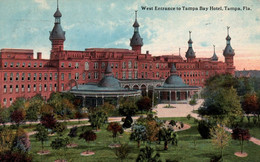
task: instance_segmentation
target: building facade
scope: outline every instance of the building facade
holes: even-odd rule
[[[33,50],[25,49],[0,49],[0,101],[1,105],[7,107],[11,105],[16,98],[21,97],[29,98],[41,93],[44,99],[48,99],[52,92],[69,90],[77,84],[80,85],[90,83],[97,83],[103,78],[107,64],[110,63],[114,77],[118,79],[122,82],[121,86],[132,89],[140,89],[148,91],[149,87],[158,86],[162,85],[163,81],[170,75],[170,69],[173,63],[177,70],[177,75],[180,76],[187,85],[203,87],[206,79],[216,74],[227,73],[234,74],[235,67],[233,63],[234,51],[230,44],[231,38],[228,33],[226,39],[227,43],[223,54],[225,58],[225,62],[219,61],[214,49],[212,58],[197,58],[192,46],[191,31],[188,43],[188,49],[184,58],[179,55],[172,55],[152,56],[148,51],[142,53],[143,40],[140,35],[139,30],[139,24],[137,20],[137,12],[135,15],[134,28],[134,32],[130,42],[131,49],[101,48],[89,48],[84,51],[78,51],[64,50],[64,44],[66,37],[61,25],[61,19],[62,15],[58,7],[54,15],[55,20],[53,29],[50,33],[51,48],[50,59],[43,59],[41,51],[37,53],[37,58],[33,58]]]

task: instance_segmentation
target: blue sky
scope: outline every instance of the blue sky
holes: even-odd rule
[[[213,44],[216,44],[216,54],[223,60],[222,52],[225,47],[226,26],[230,26],[231,45],[235,50],[235,64],[238,69],[260,69],[260,54],[259,50],[260,40],[260,0],[222,0],[218,1],[208,0],[193,0],[188,1],[184,0],[98,0],[59,0],[59,7],[62,14],[61,22],[66,34],[65,49],[72,50],[82,50],[95,47],[106,48],[126,48],[130,49],[129,40],[133,33],[134,10],[138,10],[138,21],[140,25],[140,33],[143,39],[144,45],[142,49],[143,53],[148,49],[152,55],[173,54],[178,54],[178,49],[181,48],[181,55],[184,56],[187,49],[188,31],[192,31],[193,48],[196,53],[197,57],[211,57],[213,52]],[[0,48],[19,48],[34,49],[35,53],[39,51],[43,52],[44,58],[49,58],[49,53],[51,46],[49,39],[49,32],[53,27],[54,19],[53,15],[56,10],[56,0],[0,0]],[[162,7],[206,7],[212,6],[217,7],[240,7],[247,6],[252,10],[232,11],[186,11],[182,9],[179,11],[153,11],[142,10],[141,6],[153,7],[157,6]]]

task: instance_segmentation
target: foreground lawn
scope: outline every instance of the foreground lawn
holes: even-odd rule
[[[113,143],[112,136],[111,132],[106,131],[104,126],[101,131],[97,133],[97,140],[88,144],[83,140],[78,140],[78,137],[73,141],[78,144],[78,148],[69,148],[65,150],[52,150],[50,146],[51,141],[54,140],[55,136],[50,137],[50,140],[44,144],[45,146],[45,150],[51,151],[51,154],[42,156],[36,154],[40,149],[41,151],[41,146],[40,142],[35,141],[34,136],[31,136],[31,148],[30,152],[33,156],[34,161],[53,161],[59,159],[65,159],[69,161],[83,162],[88,161],[119,161],[116,156],[113,149],[108,147],[109,144]],[[169,150],[164,152],[163,147],[163,142],[159,145],[154,143],[150,144],[160,153],[162,161],[166,161],[167,159],[171,160],[195,162],[209,162],[212,156],[220,154],[220,150],[213,146],[210,140],[206,140],[201,138],[197,130],[197,126],[192,117],[189,121],[187,118],[163,118],[168,120],[171,119],[181,121],[192,126],[190,129],[184,131],[178,132],[179,138],[178,146],[173,146],[169,145]],[[260,158],[260,146],[255,145],[251,142],[244,142],[244,151],[248,153],[248,157],[242,158],[238,158],[233,154],[241,149],[238,141],[231,140],[229,146],[225,148],[224,153],[224,161],[237,161],[235,162],[244,161],[257,162]],[[116,139],[122,143],[128,143],[132,148],[130,153],[128,157],[125,161],[135,161],[140,149],[137,148],[137,143],[129,141],[129,137],[130,133],[124,132],[123,136]],[[85,157],[80,155],[80,153],[88,149],[94,151],[96,155]],[[141,147],[145,145],[146,144],[142,144]]]

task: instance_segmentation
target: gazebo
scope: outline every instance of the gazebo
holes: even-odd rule
[[[190,86],[184,83],[182,79],[177,74],[175,67],[173,63],[171,70],[170,71],[171,75],[167,78],[161,87],[156,87],[155,86],[154,91],[158,93],[159,104],[160,103],[188,103],[188,99],[195,94],[199,93],[201,89],[200,87],[196,86]]]
[[[114,78],[109,62],[108,64],[105,73],[105,75],[100,82],[96,84],[92,83],[91,85],[91,83],[84,85],[80,85],[72,87],[73,88],[69,91],[77,97],[82,97],[83,99],[83,104],[82,102],[83,107],[90,106],[96,106],[104,104],[105,100],[105,99],[112,100],[116,101],[117,106],[118,106],[119,98],[122,97],[132,97],[141,96],[141,91],[139,90],[132,90],[125,88],[120,87],[120,84],[118,79]]]

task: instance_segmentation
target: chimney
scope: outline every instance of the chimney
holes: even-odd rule
[[[146,54],[149,54],[149,51],[146,51]]]
[[[37,52],[37,59],[42,59],[42,53],[41,52]]]

